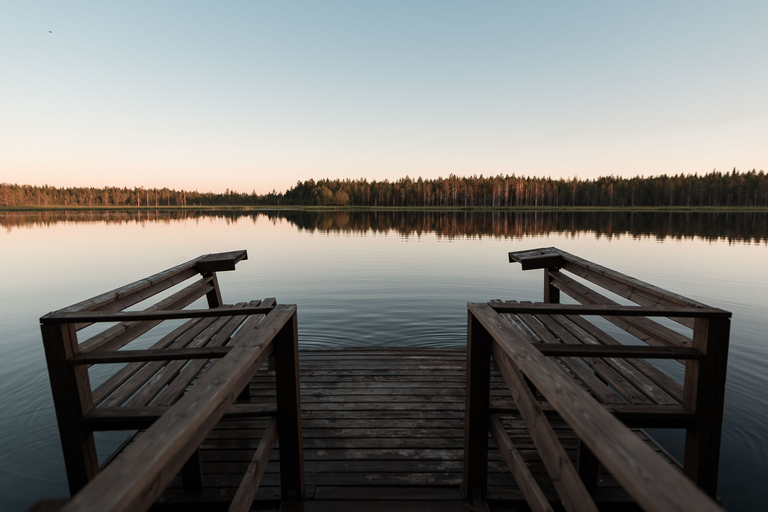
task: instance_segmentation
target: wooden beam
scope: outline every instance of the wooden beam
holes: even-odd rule
[[[78,353],[77,335],[74,324],[41,325],[42,334],[50,382],[71,496],[75,494],[98,474],[98,463],[93,434],[81,425],[81,419],[93,409],[93,404],[88,370],[84,367],[70,367],[66,361]]]
[[[275,374],[278,434],[280,445],[280,487],[283,501],[293,502],[303,500],[305,492],[301,411],[297,316],[295,311],[275,336],[274,345]]]
[[[552,314],[608,316],[612,315],[623,316],[679,317],[710,318],[731,318],[730,312],[714,308],[702,308],[680,307],[662,309],[653,307],[637,306],[627,306],[615,304],[560,304],[538,303],[518,303],[506,302],[504,303],[494,303],[490,306],[496,311],[501,313],[522,314]]]
[[[247,260],[247,252],[244,250],[234,251],[221,253],[209,254],[198,258],[195,265],[197,271],[202,274],[220,271],[228,271],[235,270],[235,265],[240,261]]]
[[[60,313],[80,311],[90,311],[108,308],[113,304],[118,303],[117,309],[121,309],[140,302],[146,298],[196,275],[198,271],[194,268],[198,258],[194,259],[153,275],[96,296],[59,310],[54,313]]]
[[[696,319],[693,341],[695,347],[707,353],[703,360],[686,362],[683,405],[696,412],[699,419],[686,430],[686,436],[684,460],[684,473],[712,497],[716,497],[722,426],[729,340],[730,321],[726,319]]]
[[[187,393],[145,432],[143,436],[130,446],[108,467],[64,507],[63,512],[86,511],[101,511],[124,512],[148,509],[174,477],[210,431],[224,414],[240,390],[252,377],[256,365],[265,361],[272,349],[274,336],[295,316],[296,306],[277,306],[259,323],[248,323],[235,334],[233,350],[211,367]]]
[[[77,312],[56,314],[52,313],[41,318],[41,323],[101,322],[109,322],[130,320],[135,321],[180,319],[243,315],[265,314],[271,311],[272,307],[245,307],[237,310],[222,308],[195,310],[153,310],[118,312]]]
[[[88,430],[98,431],[145,429],[149,427],[171,408],[170,407],[156,406],[136,406],[134,407],[97,407],[83,417],[82,423]],[[277,406],[273,403],[270,404],[231,404],[222,419],[236,419],[262,417],[268,417],[276,414]]]
[[[612,315],[602,317],[610,322],[649,345],[661,346],[662,345],[691,347],[691,338],[667,327],[647,317],[612,316]],[[564,293],[582,304],[591,305],[617,305],[613,301],[593,290],[569,278],[562,274],[558,274],[555,278],[555,284]]]
[[[103,331],[80,343],[80,352],[102,351],[112,351],[120,348],[159,324],[163,320],[156,320],[151,322],[133,321],[122,321],[118,324],[108,328]],[[164,310],[180,310],[192,303],[207,292],[211,285],[209,280],[203,279],[186,287],[146,309],[145,311]],[[91,325],[92,322],[78,324],[78,329],[84,325]]]
[[[697,419],[697,415],[680,405],[660,405],[604,404],[603,407],[628,427],[653,428],[685,428],[692,425]],[[519,410],[516,404],[510,400],[492,400],[489,412],[493,414],[519,414]],[[558,414],[551,405],[545,403],[540,405],[544,413],[555,418]]]
[[[549,268],[544,270],[544,303],[550,303],[555,304],[560,303],[560,290],[554,285],[551,272]]]
[[[525,382],[522,373],[512,359],[504,352],[499,343],[492,343],[492,354],[510,390],[538,452],[566,511],[570,512],[585,511],[598,511],[597,507],[566,452],[557,435],[541,409],[529,386]]]
[[[277,422],[274,418],[268,424],[252,460],[248,467],[234,498],[229,508],[229,512],[248,512],[251,508],[252,503],[267,465],[271,453],[277,438]]]
[[[556,343],[541,343],[533,345],[543,354],[549,356],[594,357],[646,358],[651,359],[701,359],[705,357],[701,352],[692,348],[659,346],[603,345],[567,345]]]
[[[209,308],[216,308],[224,305],[220,288],[216,272],[209,272],[202,275],[205,277],[210,277],[213,287],[213,289],[206,295]]]
[[[198,348],[130,350],[109,352],[81,353],[67,361],[71,365],[80,365],[103,364],[131,362],[162,361],[221,358],[231,351],[231,347],[200,347]]]
[[[464,465],[461,491],[464,498],[472,501],[485,499],[487,491],[488,450],[490,379],[491,365],[491,347],[492,339],[487,331],[472,314],[468,314],[467,335],[465,424],[464,437]]]
[[[543,268],[560,268],[563,263],[562,257],[556,248],[551,247],[540,249],[512,252],[508,254],[510,263],[515,261],[520,263],[523,270],[529,270]]]
[[[558,251],[565,261],[564,268],[575,273],[575,266],[588,271],[582,276],[591,282],[597,276],[622,284],[636,292],[641,292],[649,297],[653,297],[657,298],[664,303],[670,305],[700,307],[706,307],[704,304],[627,275],[592,262],[558,249]]]
[[[718,506],[689,480],[671,467],[599,404],[571,378],[565,374],[555,361],[542,355],[524,339],[523,335],[486,304],[469,304],[469,311],[492,335],[498,350],[502,350],[528,377],[547,400],[635,500],[645,509],[651,511],[686,511],[690,510],[711,511],[720,510]]]
[[[516,482],[527,502],[533,512],[553,512],[553,509],[540,487],[533,476],[524,460],[506,433],[500,421],[495,415],[491,415],[490,420],[490,432],[499,448],[501,454],[511,471]]]

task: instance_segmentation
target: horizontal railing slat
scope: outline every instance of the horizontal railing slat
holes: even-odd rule
[[[185,310],[166,309],[122,312],[101,312],[67,313],[54,316],[47,316],[42,318],[42,323],[100,322],[108,322],[129,320],[134,321],[146,321],[180,319],[226,316],[233,313],[216,308],[211,309]],[[257,314],[265,314],[271,311],[272,307],[245,307],[238,314],[252,315]]]
[[[159,349],[131,350],[108,352],[86,353],[82,353],[75,356],[68,361],[70,365],[116,363],[133,362],[156,361],[165,361],[199,359],[211,359],[224,357],[231,349],[231,347],[201,347],[199,348],[173,349]]]
[[[87,414],[82,421],[84,425],[96,431],[103,430],[118,430],[147,428],[169,410],[169,407],[157,406],[143,406],[139,407],[97,407]],[[274,415],[277,411],[276,404],[234,404],[230,405],[222,419],[231,419],[261,417]]]
[[[681,307],[663,309],[643,306],[627,306],[615,304],[564,304],[542,303],[508,303],[491,303],[492,308],[498,312],[517,314],[565,314],[569,315],[624,316],[684,317],[699,318],[703,317],[712,318],[731,318],[730,312],[714,308],[703,308]]]

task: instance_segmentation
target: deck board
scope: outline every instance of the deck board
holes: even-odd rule
[[[465,349],[345,348],[300,350],[300,362],[306,496],[306,510],[350,510],[375,507],[381,510],[461,510],[460,486],[463,466],[465,383]],[[200,447],[205,490],[197,495],[183,495],[180,478],[175,479],[157,503],[157,509],[226,509],[257,446],[268,420],[263,418],[221,420]],[[488,493],[491,510],[511,510],[525,500],[493,442],[489,437]],[[502,424],[546,496],[557,502],[557,496],[521,417],[515,414],[499,414]],[[254,500],[253,510],[276,510],[279,505],[279,439]],[[260,370],[250,383],[250,403],[267,403],[274,398],[274,372]],[[626,505],[629,499],[613,478],[601,471],[596,498],[612,505]],[[562,420],[552,419],[552,425],[572,461],[576,458],[578,439]],[[510,397],[502,378],[494,364],[491,382],[491,399]]]

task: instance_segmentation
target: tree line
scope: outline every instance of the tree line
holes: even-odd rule
[[[428,179],[406,177],[395,181],[321,179],[301,181],[283,193],[273,191],[265,194],[235,192],[228,189],[223,193],[188,191],[164,188],[72,187],[63,188],[2,183],[0,187],[0,204],[7,206],[147,207],[240,205],[245,206],[292,205],[315,206],[416,207],[657,207],[661,206],[708,207],[768,207],[768,175],[763,171],[740,172],[734,169],[731,173],[715,171],[704,175],[684,175],[624,178],[611,176],[592,179],[527,177],[511,175],[459,177],[453,174],[446,178]]]
[[[729,212],[707,211],[702,212],[616,211],[605,212],[591,211],[562,212],[558,211],[495,211],[419,210],[414,211],[392,210],[329,210],[313,211],[290,209],[256,211],[250,210],[155,209],[125,210],[91,210],[82,211],[57,210],[15,211],[0,215],[0,227],[8,231],[35,226],[48,226],[63,222],[92,223],[112,225],[161,223],[166,224],[192,219],[213,219],[230,224],[241,222],[256,224],[265,221],[284,220],[301,231],[315,233],[397,234],[406,238],[433,234],[440,238],[487,237],[521,239],[527,236],[559,233],[574,237],[587,233],[610,238],[623,236],[684,239],[697,238],[735,242],[768,243],[768,212],[742,211]]]

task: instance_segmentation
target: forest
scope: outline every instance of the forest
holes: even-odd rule
[[[731,173],[714,171],[704,175],[684,175],[624,178],[611,176],[585,180],[577,178],[558,179],[509,175],[460,177],[453,174],[446,178],[428,179],[406,177],[393,181],[324,179],[301,181],[283,193],[274,191],[264,194],[236,192],[228,189],[223,193],[219,193],[138,187],[131,188],[107,187],[58,187],[0,183],[0,206],[13,207],[179,207],[212,206],[289,206],[432,207],[607,207],[619,208],[638,207],[768,207],[768,175],[763,171],[740,172],[734,169]]]

